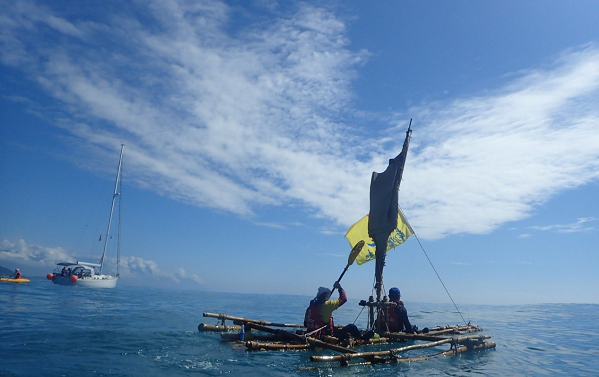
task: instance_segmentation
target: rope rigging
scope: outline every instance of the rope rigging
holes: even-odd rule
[[[430,264],[439,280],[453,304],[464,323],[464,324],[468,324],[465,320],[461,312],[457,306],[451,295],[445,285],[436,269],[433,264],[431,260],[425,250],[416,233],[412,230],[414,235],[423,252]]]

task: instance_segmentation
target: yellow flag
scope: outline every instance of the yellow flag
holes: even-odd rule
[[[368,230],[368,214],[351,226],[345,235],[349,242],[351,247],[357,244],[360,240],[364,240],[365,245],[360,254],[355,258],[358,265],[362,264],[375,259],[376,246],[373,240],[369,235]],[[400,209],[398,216],[398,222],[397,227],[390,235],[388,240],[387,251],[403,243],[413,232],[409,224]]]

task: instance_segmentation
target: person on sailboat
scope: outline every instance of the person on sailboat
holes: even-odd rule
[[[17,268],[16,267],[14,274],[9,277],[16,279],[21,279],[22,275],[19,269]]]
[[[388,306],[388,326],[390,332],[402,332],[411,333],[418,332],[416,327],[411,325],[408,317],[407,310],[401,300],[401,296],[400,291],[397,287],[394,287],[389,290],[389,300],[396,305]]]
[[[333,286],[339,293],[339,298],[335,300],[329,300],[331,294],[331,290],[325,287],[320,287],[315,298],[311,301],[309,306],[306,310],[305,315],[304,324],[307,328],[308,333],[319,338],[322,335],[333,335],[339,339],[343,339],[350,335],[356,339],[368,340],[372,337],[373,333],[367,333],[363,336],[355,324],[350,324],[340,329],[335,327],[332,313],[347,301],[347,297],[346,293],[337,280]]]

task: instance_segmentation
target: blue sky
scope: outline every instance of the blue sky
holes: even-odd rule
[[[191,1],[69,2],[3,1],[0,17],[0,266],[19,267],[27,275],[46,275],[59,260],[98,260],[106,225],[120,145],[125,143],[123,205],[122,284],[142,284],[227,292],[313,295],[320,285],[331,286],[345,267],[350,248],[343,234],[368,211],[370,173],[386,169],[387,160],[399,154],[410,118],[413,131],[399,202],[417,235],[387,255],[385,287],[400,286],[405,301],[450,302],[428,261],[427,254],[457,304],[599,303],[599,27],[597,2],[504,1],[500,2],[444,1],[359,2]],[[366,299],[372,292],[374,263],[351,266],[341,282],[352,299]]]

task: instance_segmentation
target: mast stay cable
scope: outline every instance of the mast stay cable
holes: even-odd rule
[[[433,264],[416,233],[410,225],[410,227],[416,239],[428,261],[436,275],[446,292],[464,323],[464,324],[468,324],[467,323],[462,314],[448,290],[436,269]]]

